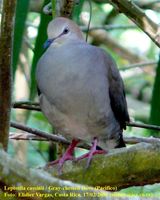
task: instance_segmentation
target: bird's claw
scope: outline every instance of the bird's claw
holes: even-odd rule
[[[60,175],[62,172],[62,168],[65,162],[65,161],[69,160],[73,160],[74,159],[72,155],[74,150],[74,149],[79,142],[79,140],[77,140],[73,139],[71,144],[69,146],[64,154],[61,158],[54,161],[50,162],[46,165],[46,168],[48,168],[56,164],[58,164],[58,174]]]
[[[96,150],[90,154],[90,152],[87,153],[82,155],[82,156],[76,158],[75,157],[73,161],[77,162],[85,158],[88,158],[86,167],[87,169],[90,165],[92,159],[92,155],[93,156],[97,154],[104,154],[108,152],[104,150]]]
[[[69,155],[65,155],[59,159],[56,160],[48,163],[47,164],[45,167],[48,168],[57,164],[58,164],[58,175],[61,175],[62,173],[62,168],[65,162],[65,161],[69,160],[73,160],[74,159],[73,156]]]

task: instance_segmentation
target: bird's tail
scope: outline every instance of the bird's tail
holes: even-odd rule
[[[119,136],[119,138],[117,142],[117,146],[114,148],[119,148],[126,147],[126,145],[123,139],[123,132],[121,132]]]

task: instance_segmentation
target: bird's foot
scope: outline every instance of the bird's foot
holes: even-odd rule
[[[48,163],[47,164],[46,166],[47,168],[52,166],[58,164],[58,173],[59,175],[62,174],[62,168],[65,162],[65,161],[69,160],[73,160],[73,156],[66,152],[65,153],[60,159],[59,159],[52,161]]]
[[[79,142],[79,140],[77,140],[73,139],[71,144],[69,146],[66,151],[61,158],[54,161],[48,163],[46,166],[47,167],[54,166],[52,165],[58,164],[58,174],[60,175],[62,172],[62,168],[65,162],[65,161],[69,160],[73,160],[73,155],[72,157],[74,149]]]
[[[73,160],[78,161],[82,159],[87,158],[88,158],[90,153],[90,152],[84,154],[83,155],[78,157],[75,159]],[[100,154],[104,154],[107,152],[104,150],[96,150],[95,153],[94,151],[92,155]]]
[[[86,169],[90,168],[89,167],[93,156],[97,154],[104,154],[108,152],[104,150],[98,150],[96,149],[98,141],[97,138],[94,138],[92,146],[89,152],[75,159],[75,161],[78,161],[85,158],[88,158],[86,166]]]
[[[75,159],[75,161],[77,161],[81,160],[85,158],[89,158],[89,156],[90,152],[84,154],[83,155],[78,157],[78,158]],[[92,156],[96,155],[97,154],[104,154],[108,152],[104,150],[95,150],[97,151],[93,152]]]

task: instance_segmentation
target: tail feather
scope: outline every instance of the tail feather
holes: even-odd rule
[[[126,145],[123,139],[123,134],[121,132],[120,135],[117,146],[114,148],[119,148],[126,147]]]

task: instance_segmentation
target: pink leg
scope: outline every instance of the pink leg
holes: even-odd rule
[[[69,160],[73,160],[73,156],[72,156],[74,149],[76,146],[80,141],[80,140],[73,139],[71,144],[69,146],[66,151],[61,158],[51,162],[47,164],[47,167],[54,165],[58,163],[58,171],[60,175],[61,173],[61,172],[63,165],[65,162],[65,161]]]
[[[98,154],[104,154],[107,152],[104,150],[96,150],[97,145],[98,141],[96,137],[95,139],[94,137],[92,146],[89,152],[75,159],[77,161],[78,161],[84,158],[88,158],[86,168],[88,168],[91,162],[93,155]]]

